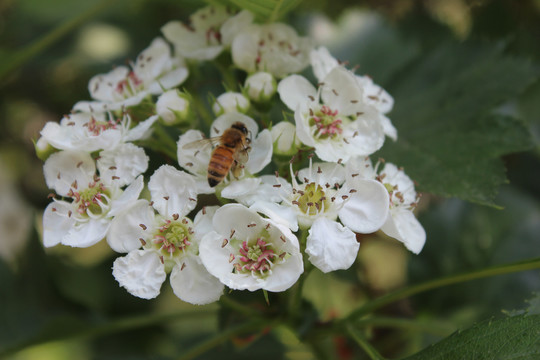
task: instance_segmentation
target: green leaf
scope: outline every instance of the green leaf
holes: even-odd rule
[[[406,359],[407,360],[418,360],[427,359],[431,360],[444,359],[473,359],[477,360],[488,359],[540,359],[540,315],[520,315],[500,319],[484,321],[466,330],[456,332],[447,338]]]
[[[497,107],[517,97],[538,76],[538,72],[529,61],[504,54],[502,45],[469,43],[460,45],[446,45],[434,50],[415,63],[388,87],[397,102],[390,116],[400,135],[397,142],[388,141],[378,155],[405,168],[408,174],[419,183],[418,190],[448,197],[456,197],[481,204],[494,206],[494,200],[500,185],[507,182],[503,162],[498,158],[506,154],[531,149],[533,143],[529,130],[520,120],[498,114]]]
[[[297,6],[302,0],[227,0],[227,2],[242,9],[248,10],[255,14],[259,20],[265,20],[268,22],[274,22],[285,16],[289,12]]]

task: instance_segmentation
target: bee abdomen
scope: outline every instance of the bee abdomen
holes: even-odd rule
[[[210,186],[214,187],[222,181],[229,171],[231,167],[233,160],[233,151],[225,146],[219,146],[214,149],[208,167],[207,179]]]

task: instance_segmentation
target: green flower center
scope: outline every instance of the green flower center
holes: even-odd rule
[[[191,244],[191,237],[193,233],[191,220],[187,218],[183,218],[182,220],[165,220],[154,235],[152,241],[151,246],[159,252],[166,260],[177,256],[183,255],[188,249]]]
[[[342,119],[337,118],[338,112],[337,110],[331,110],[328,106],[324,105],[318,110],[314,111],[310,110],[309,124],[311,128],[315,130],[314,136],[321,139],[333,138],[344,131],[341,127]]]
[[[292,202],[299,207],[299,209],[307,215],[315,215],[325,209],[329,207],[328,201],[325,195],[324,189],[319,185],[313,182],[306,185],[303,191],[299,190],[296,190],[297,198]]]
[[[76,191],[77,187],[75,183],[67,195],[72,197],[77,205],[77,212],[81,215],[89,215],[89,213],[96,215],[101,215],[107,212],[109,203],[110,195],[109,190],[99,181],[89,183],[89,187],[80,191]]]

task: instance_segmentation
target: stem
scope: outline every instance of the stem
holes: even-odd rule
[[[228,308],[251,318],[261,318],[261,314],[257,311],[251,308],[246,306],[239,302],[227,296],[222,296],[219,301],[223,306],[228,307]]]
[[[272,23],[276,21],[278,17],[279,11],[283,3],[283,0],[280,0],[275,6],[269,19],[268,23]]]
[[[446,325],[438,323],[414,320],[413,319],[382,317],[374,317],[355,321],[354,325],[361,327],[365,327],[369,326],[387,328],[399,328],[411,331],[417,331],[432,334],[437,336],[444,337],[456,329],[452,326]]]
[[[220,333],[205,341],[204,341],[193,347],[177,359],[182,360],[194,359],[196,357],[208,351],[214,347],[238,335],[240,335],[246,332],[256,331],[268,326],[273,326],[278,322],[268,322],[268,320],[262,319],[256,319],[229,329],[221,331]]]
[[[429,281],[392,292],[371,301],[351,313],[344,321],[356,319],[366,314],[374,311],[396,301],[403,299],[422,292],[454,284],[499,275],[523,271],[536,269],[540,268],[540,258],[535,258],[527,260],[509,264],[495,266],[471,272],[455,275],[445,277]]]
[[[304,272],[299,279],[292,289],[292,292],[289,299],[289,316],[294,317],[297,315],[301,306],[302,298],[302,293],[303,287],[305,280],[313,268],[310,262],[304,259]],[[301,253],[305,253],[305,245],[308,234],[308,230],[301,230],[299,238],[299,241]]]
[[[200,311],[196,312],[190,311],[181,311],[181,312],[157,314],[129,317],[111,321],[104,324],[90,326],[84,329],[80,330],[67,329],[65,333],[61,333],[54,335],[46,336],[23,343],[12,348],[4,349],[0,351],[0,357],[6,356],[12,354],[25,348],[50,342],[63,340],[76,339],[93,338],[105,335],[144,327],[166,322],[174,321],[182,319],[194,318],[198,319],[204,316],[215,316],[215,311]]]
[[[29,45],[13,54],[10,59],[6,61],[5,65],[0,70],[0,80],[11,74],[15,69],[31,59],[66,35],[72,32],[77,27],[93,17],[104,9],[110,6],[115,0],[102,0],[92,7],[76,17],[66,21]]]
[[[349,323],[345,326],[348,333],[365,352],[372,360],[384,360],[385,358],[379,354],[379,352],[355,329],[352,324]]]

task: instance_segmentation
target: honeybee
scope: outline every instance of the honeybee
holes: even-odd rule
[[[198,140],[184,145],[183,149],[201,148],[211,145],[217,145],[212,151],[207,171],[207,177],[210,187],[214,187],[221,183],[227,174],[231,172],[236,179],[241,175],[244,165],[249,159],[248,153],[252,148],[248,145],[252,142],[248,135],[250,133],[244,123],[237,121],[231,125],[231,127],[225,130],[221,136]]]

